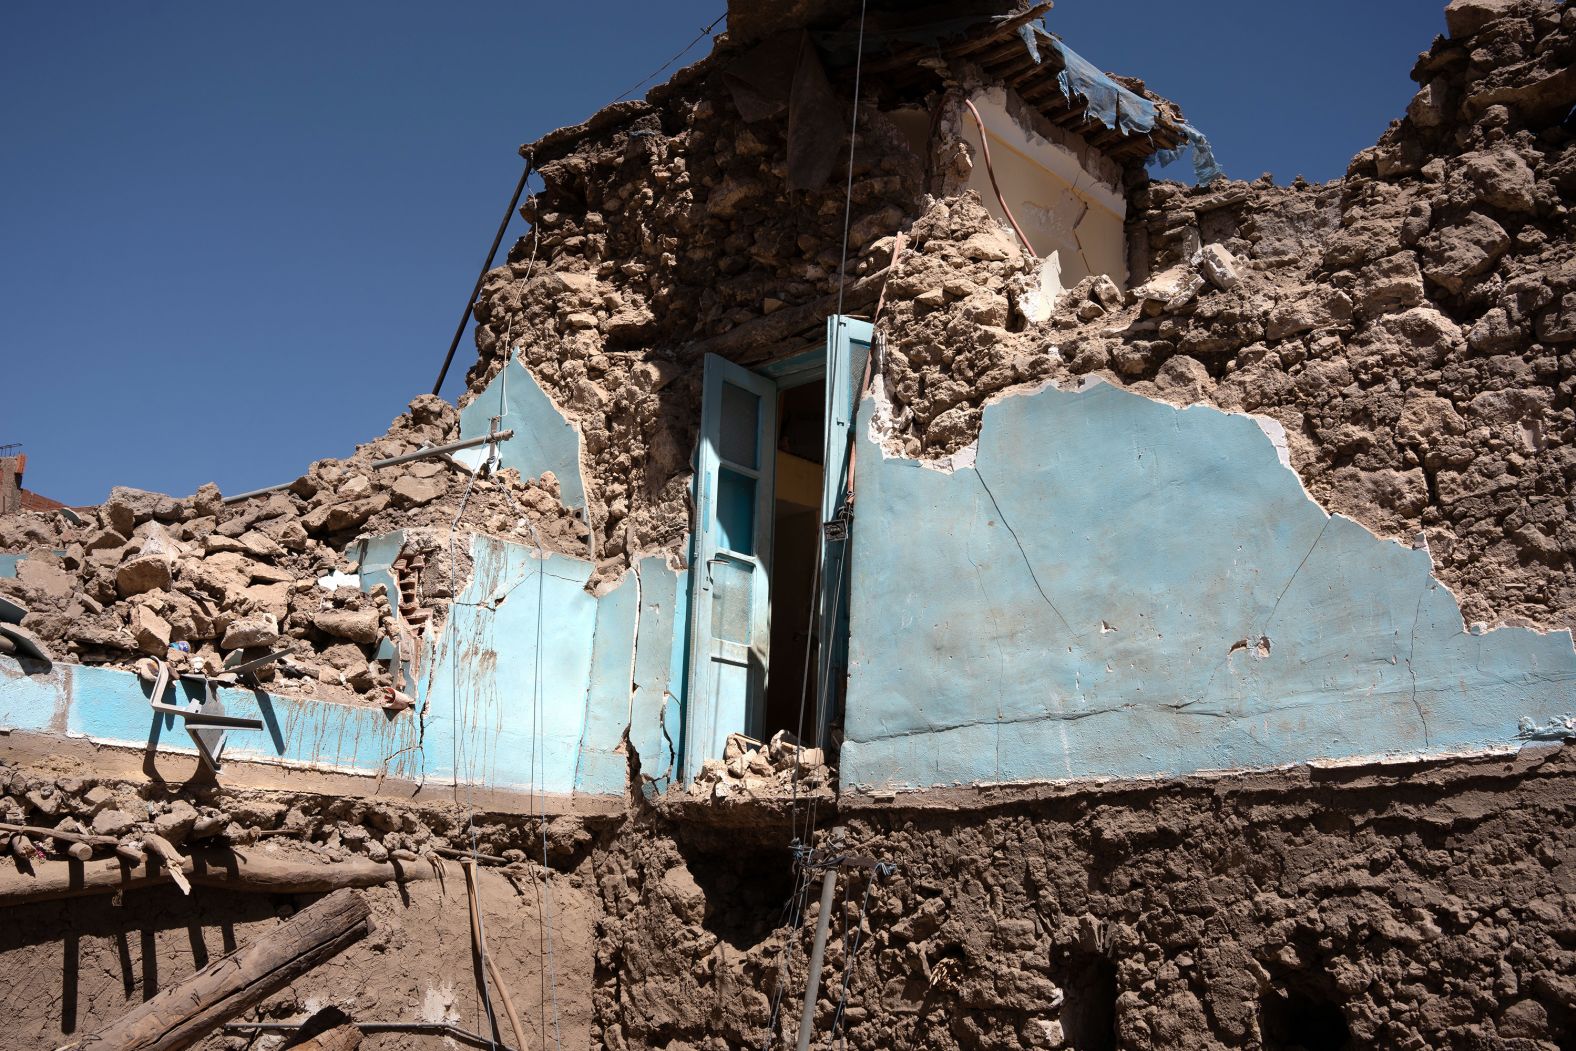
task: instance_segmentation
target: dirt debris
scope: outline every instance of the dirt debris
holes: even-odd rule
[[[769,742],[757,742],[743,734],[733,734],[728,737],[722,758],[703,760],[700,771],[688,788],[689,796],[710,800],[781,800],[785,798],[831,798],[835,774],[823,749],[804,746],[788,731],[778,731]]]
[[[77,526],[59,514],[0,517],[0,550],[26,553],[15,579],[0,579],[0,591],[29,609],[22,623],[59,657],[79,663],[137,668],[151,683],[156,660],[169,659],[177,670],[218,675],[226,658],[238,653],[249,659],[286,646],[291,654],[256,675],[272,692],[386,704],[397,686],[377,652],[380,642],[442,623],[452,591],[469,580],[468,557],[458,550],[451,575],[448,537],[463,504],[461,547],[473,532],[585,558],[587,527],[561,504],[555,478],[523,480],[510,468],[475,477],[460,464],[438,457],[375,469],[374,462],[458,439],[458,412],[441,399],[428,395],[416,399],[383,437],[363,445],[348,459],[319,461],[285,489],[228,504],[210,483],[185,500],[120,486]],[[410,602],[379,584],[365,593],[356,585],[356,539],[404,530],[403,569],[412,575]]]

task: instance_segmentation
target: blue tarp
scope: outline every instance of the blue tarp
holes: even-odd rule
[[[1038,40],[1046,41],[1062,60],[1063,67],[1058,76],[1058,83],[1064,96],[1070,100],[1081,98],[1085,101],[1088,113],[1109,128],[1120,129],[1126,136],[1151,133],[1158,118],[1155,104],[1120,85],[1054,36],[1037,27],[1026,27],[1033,31],[1024,35],[1031,55],[1039,62]],[[1180,126],[1185,142],[1175,149],[1158,151],[1150,159],[1151,163],[1169,165],[1191,148],[1197,182],[1203,186],[1224,174],[1206,137],[1191,125],[1184,123]]]

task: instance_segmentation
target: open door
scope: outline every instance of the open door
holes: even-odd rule
[[[873,339],[872,323],[834,315],[828,319],[826,344],[825,419],[825,442],[821,521],[821,590],[817,630],[819,689],[822,726],[817,727],[816,742],[825,745],[821,732],[829,722],[840,721],[846,677],[849,597],[847,567],[848,533],[851,523],[848,504],[852,429]]]
[[[703,759],[722,756],[728,735],[740,731],[758,738],[762,733],[765,677],[770,636],[769,597],[777,395],[776,382],[714,355],[706,355],[697,469],[695,559],[691,572],[690,667],[685,739],[685,776],[693,776]]]

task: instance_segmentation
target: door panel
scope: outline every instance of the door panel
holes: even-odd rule
[[[690,626],[690,678],[686,716],[684,768],[692,778],[705,758],[721,758],[728,734],[741,731],[759,738],[762,732],[765,674],[770,636],[769,593],[774,457],[772,453],[776,424],[776,384],[772,381],[714,355],[706,356],[703,402],[696,480],[696,532]]]
[[[843,518],[847,504],[852,428],[873,337],[871,323],[833,315],[827,320],[825,414],[826,422],[821,522],[834,523]],[[823,725],[840,718],[846,675],[848,609],[846,552],[848,543],[823,525],[821,540],[822,576],[817,630],[819,690]]]

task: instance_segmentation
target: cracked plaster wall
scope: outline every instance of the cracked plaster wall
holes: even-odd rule
[[[1328,514],[1310,498],[1258,420],[1200,405],[1181,409],[1098,382],[1077,392],[1050,387],[988,404],[976,453],[953,459],[954,470],[885,455],[870,428],[875,402],[865,402],[858,460],[859,524],[853,537],[850,672],[842,777],[844,786],[898,787],[985,781],[1147,776],[1347,757],[1479,750],[1514,742],[1519,720],[1563,717],[1576,702],[1576,655],[1569,633],[1505,627],[1479,635],[1466,630],[1455,597],[1434,577],[1428,553],[1379,538],[1349,518]]]
[[[623,796],[628,770],[625,736],[641,749],[648,773],[658,780],[673,765],[672,742],[678,738],[676,706],[666,705],[680,588],[677,575],[660,559],[647,559],[615,588],[598,597],[586,591],[591,563],[490,538],[473,535],[469,555],[474,570],[452,605],[448,622],[423,644],[415,712],[389,713],[379,709],[240,689],[221,690],[227,713],[263,720],[264,731],[231,731],[225,757],[470,787]],[[0,728],[44,732],[139,748],[151,745],[162,755],[195,754],[175,717],[150,712],[147,689],[134,672],[56,662],[48,667],[0,661]],[[175,689],[177,704],[192,699],[185,683]],[[637,645],[652,656],[636,665]],[[631,688],[637,666],[642,686]]]

